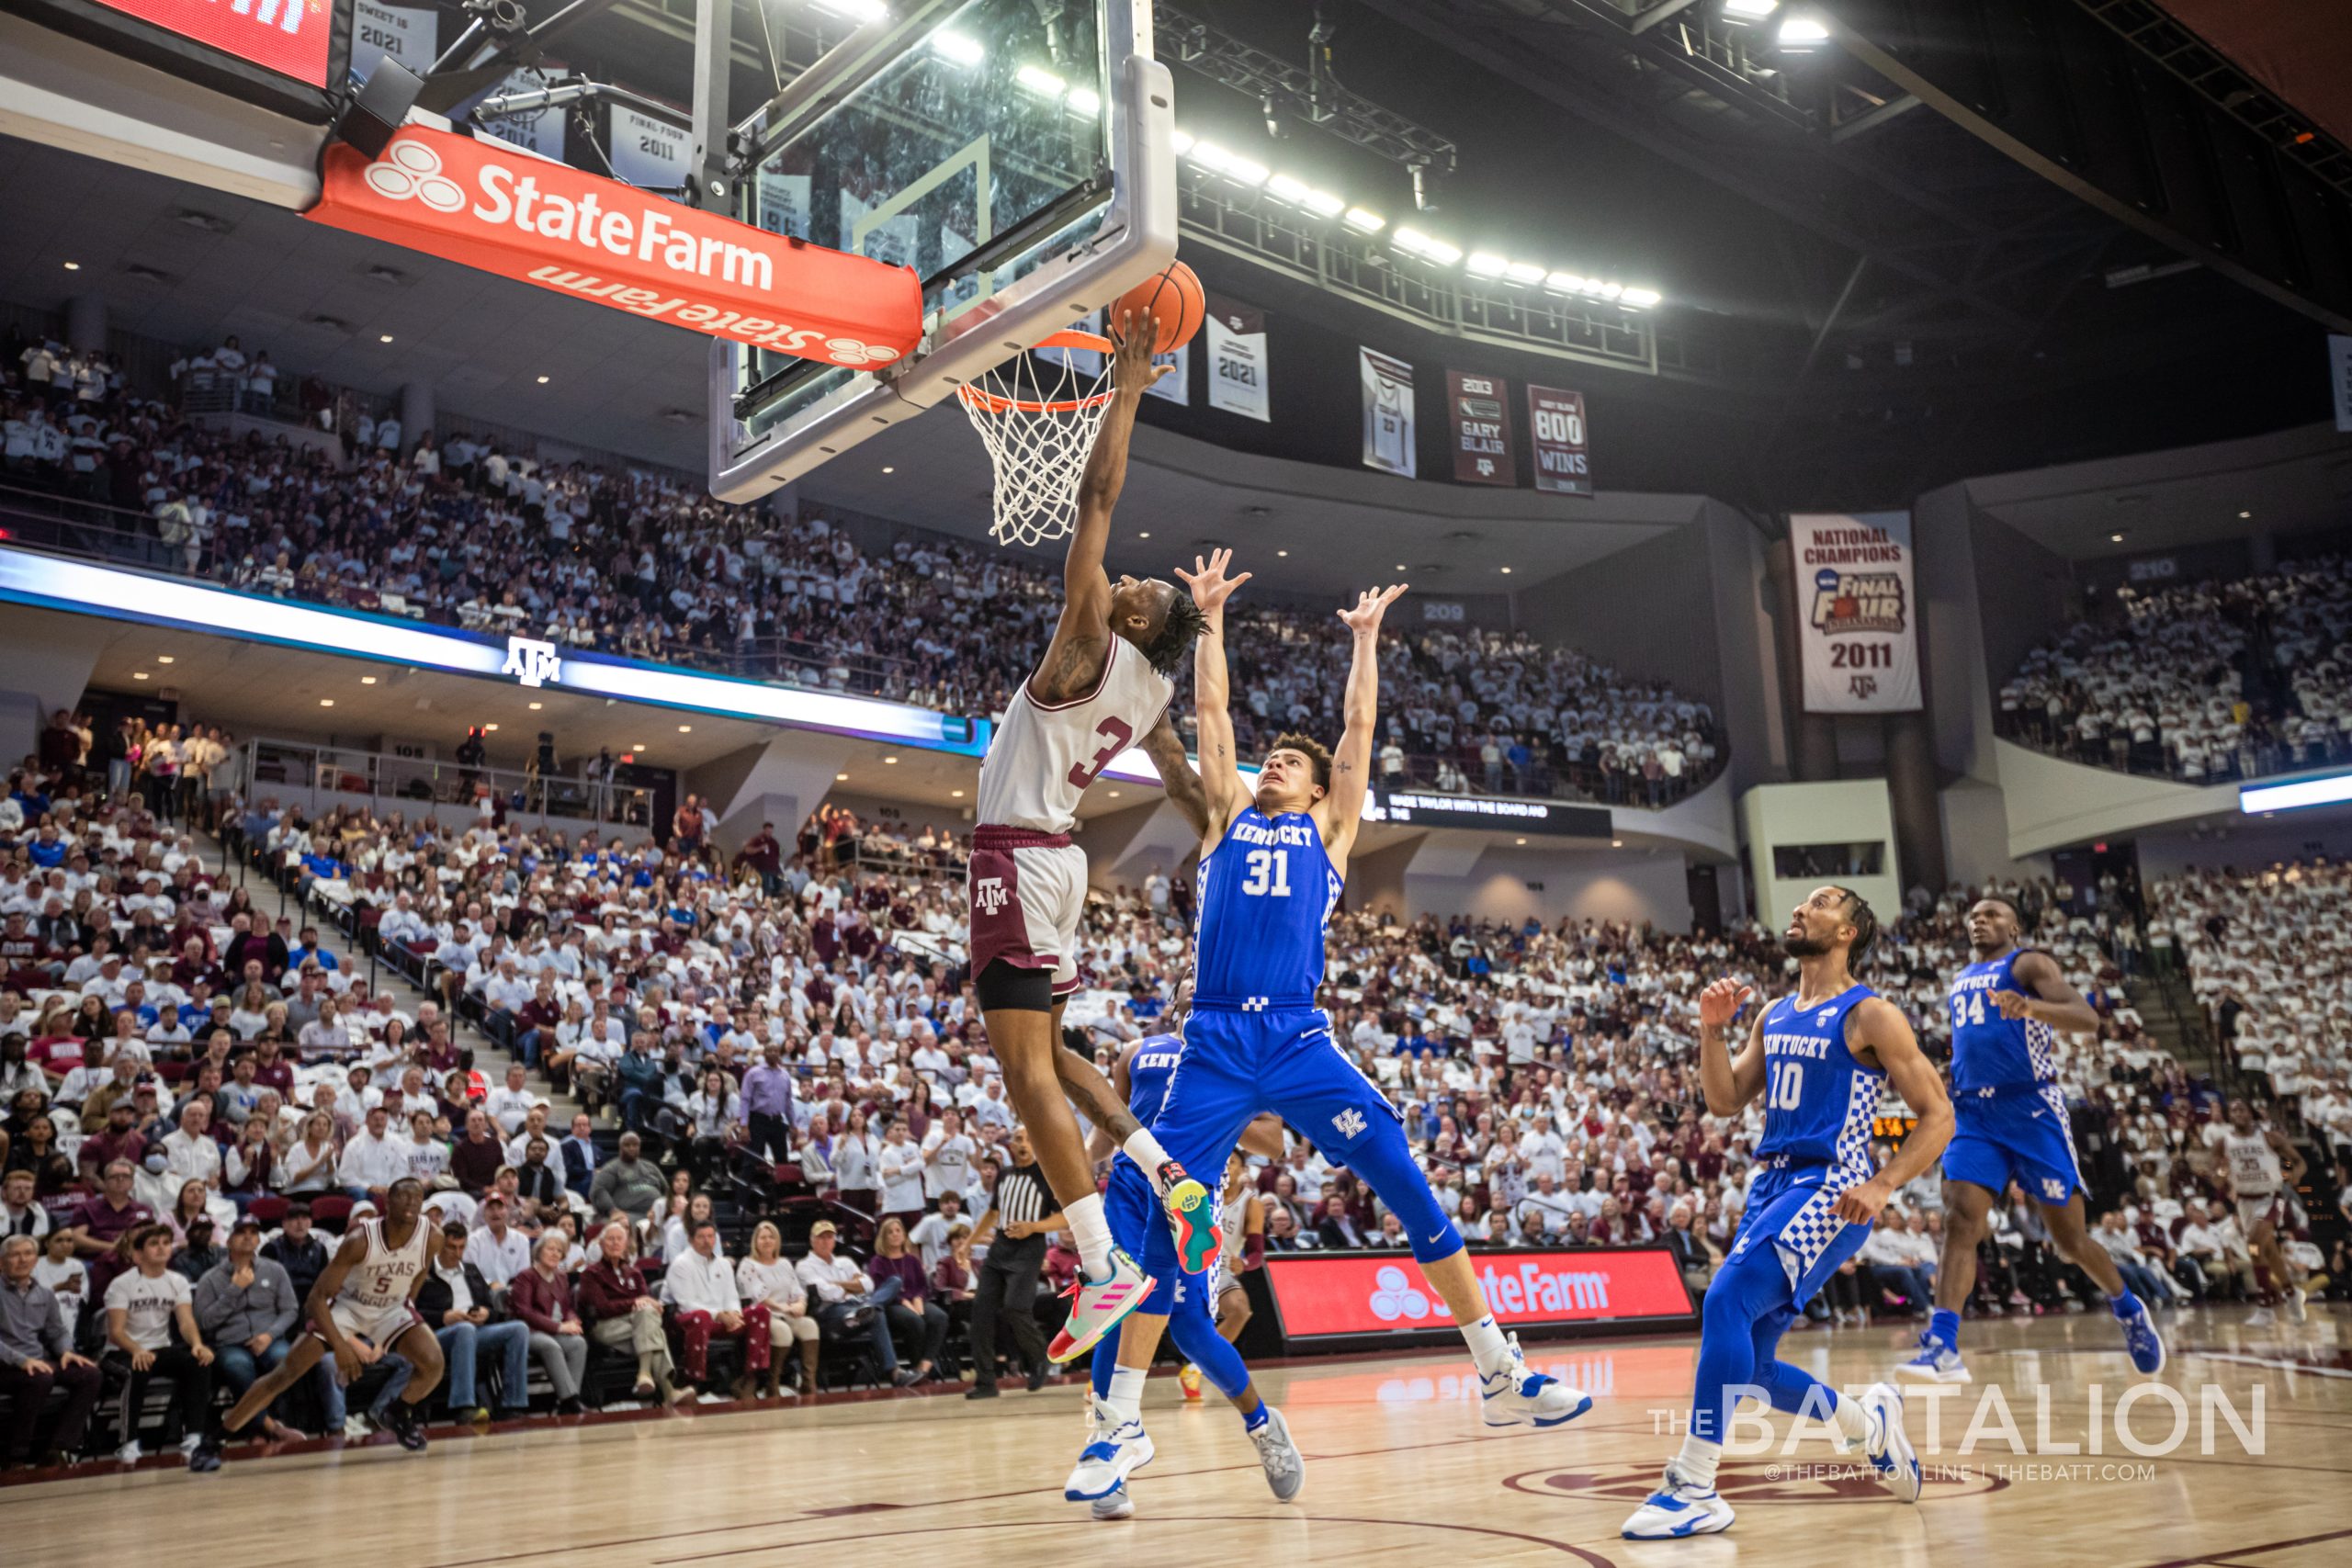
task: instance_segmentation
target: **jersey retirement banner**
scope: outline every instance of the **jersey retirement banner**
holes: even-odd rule
[[[1454,453],[1454,478],[1457,482],[1515,486],[1517,481],[1507,400],[1507,383],[1499,377],[1451,370],[1447,371],[1449,411]]]
[[[1366,348],[1360,348],[1363,423],[1363,464],[1406,477],[1416,477],[1413,370],[1410,364]]]
[[[1790,519],[1806,711],[1816,713],[1888,713],[1915,711],[1923,706],[1917,651],[1911,514],[1900,512],[1855,514],[1795,514]]]

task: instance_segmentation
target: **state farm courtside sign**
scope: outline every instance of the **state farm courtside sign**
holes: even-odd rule
[[[321,201],[306,214],[315,220],[656,321],[781,354],[862,369],[879,368],[912,350],[921,333],[921,289],[915,272],[760,231],[739,221],[656,197],[625,184],[522,154],[503,144],[413,126],[402,129],[373,163],[355,148],[337,142],[327,153]]]

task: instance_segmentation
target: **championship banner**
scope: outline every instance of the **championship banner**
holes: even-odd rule
[[[351,71],[364,78],[384,59],[390,57],[421,76],[428,73],[437,55],[438,13],[432,9],[379,5],[374,0],[355,0],[350,57]]]
[[[1155,355],[1154,365],[1172,365],[1173,372],[1148,385],[1145,394],[1189,407],[1189,341],[1170,353]]]
[[[1208,364],[1208,401],[1209,407],[1262,422],[1271,421],[1269,367],[1264,311],[1212,298],[1205,321]]]
[[[313,220],[633,314],[773,352],[856,368],[872,368],[897,359],[913,348],[922,330],[920,283],[914,272],[789,241],[725,217],[692,209],[614,181],[507,152],[503,143],[410,126],[401,130],[374,164],[348,143],[331,143],[323,161],[322,198],[305,216]]]
[[[1478,1251],[1468,1254],[1498,1325],[1530,1329],[1574,1325],[1689,1321],[1693,1306],[1670,1251],[1657,1247]],[[1446,1306],[1409,1254],[1295,1251],[1268,1253],[1263,1269],[1283,1337],[1287,1342],[1362,1337],[1450,1338],[1458,1333]]]
[[[1910,513],[1900,512],[1857,514],[1795,514],[1790,519],[1806,711],[1815,713],[1894,713],[1918,710],[1922,705],[1917,649]]]
[[[1587,440],[1588,429],[1582,393],[1530,385],[1527,389],[1535,486],[1539,491],[1589,496],[1593,494]]]
[[[559,163],[564,161],[566,110],[561,107],[550,107],[530,112],[506,115],[486,119],[476,115],[475,130]],[[543,59],[538,66],[513,72],[493,92],[492,97],[547,88],[565,73],[563,67]]]
[[[1504,485],[1516,485],[1506,384],[1501,378],[1448,370],[1446,378],[1456,482]]]
[[[1406,477],[1417,476],[1415,438],[1413,370],[1409,364],[1360,346],[1360,360],[1363,417],[1363,465]]]
[[[759,227],[771,233],[808,239],[811,232],[812,206],[811,175],[805,174],[789,174],[761,168],[754,174]]]
[[[613,176],[630,185],[662,193],[673,193],[684,187],[690,173],[691,132],[685,128],[616,104],[611,108],[607,143]]]

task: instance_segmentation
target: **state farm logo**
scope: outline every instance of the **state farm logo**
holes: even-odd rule
[[[371,190],[389,200],[417,199],[437,211],[457,212],[466,205],[466,197],[459,185],[443,174],[443,163],[435,149],[418,142],[402,141],[390,145],[381,158],[366,168],[363,177]]]
[[[1383,1322],[1395,1322],[1400,1319],[1418,1321],[1427,1318],[1432,1309],[1428,1295],[1414,1287],[1402,1269],[1394,1265],[1381,1268],[1375,1277],[1375,1287],[1367,1303],[1374,1314]]]

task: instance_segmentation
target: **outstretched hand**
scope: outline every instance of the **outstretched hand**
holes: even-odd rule
[[[1735,978],[1725,977],[1713,982],[1702,991],[1697,1004],[1701,1026],[1721,1030],[1727,1027],[1754,995],[1753,987]]]
[[[1342,621],[1359,636],[1376,632],[1387,607],[1407,591],[1409,585],[1401,583],[1385,589],[1363,591],[1353,609],[1342,608],[1338,613]]]
[[[1114,390],[1139,393],[1176,368],[1173,363],[1155,364],[1156,325],[1152,310],[1124,312],[1111,333],[1115,346],[1112,383]]]
[[[1193,570],[1188,572],[1180,566],[1174,569],[1174,575],[1186,585],[1195,604],[1204,614],[1215,614],[1238,588],[1255,574],[1245,571],[1230,578],[1225,575],[1233,553],[1228,547],[1212,551],[1205,563],[1196,554]]]

